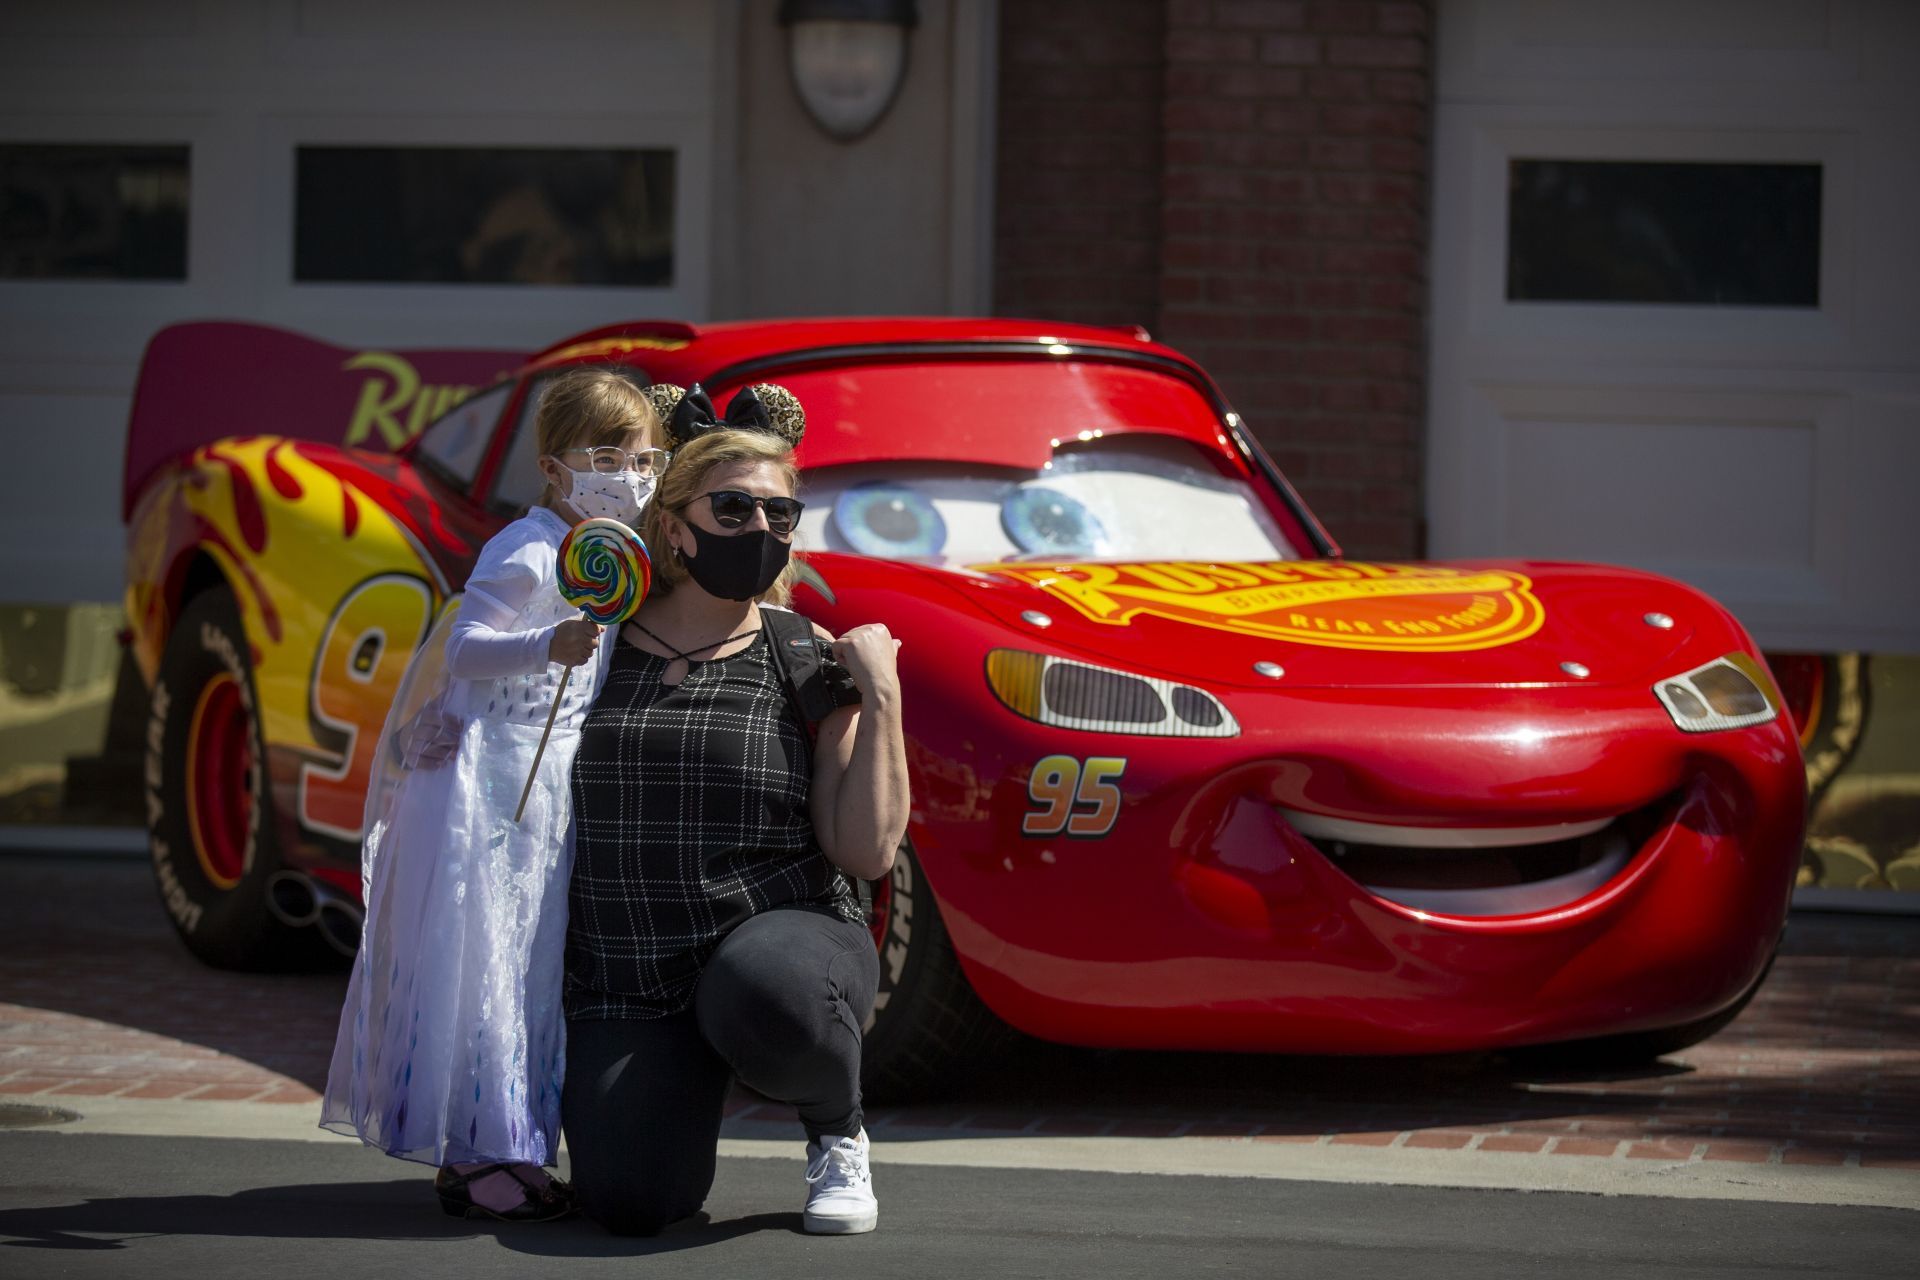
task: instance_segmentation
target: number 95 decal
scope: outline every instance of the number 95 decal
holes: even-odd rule
[[[1029,798],[1041,808],[1024,814],[1021,831],[1028,836],[1045,837],[1063,834],[1078,838],[1098,838],[1109,834],[1117,818],[1122,796],[1117,783],[1126,768],[1127,759],[1114,757],[1088,757],[1084,763],[1070,755],[1049,755],[1034,764],[1028,784]]]

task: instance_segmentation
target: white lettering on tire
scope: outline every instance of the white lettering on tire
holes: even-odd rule
[[[166,814],[165,759],[166,725],[177,703],[163,677],[157,678],[151,698],[144,773],[150,851],[164,906],[183,933],[195,933],[202,920],[205,907],[194,901],[180,881],[174,865],[174,848],[157,833]],[[250,725],[256,724],[251,683],[233,640],[223,629],[210,622],[203,622],[198,636],[202,649],[213,655],[236,682],[242,707]],[[254,866],[260,810],[255,806],[246,832],[242,874]],[[257,748],[252,754],[250,783],[255,797],[262,794],[264,763]]]
[[[147,751],[144,770],[151,853],[164,905],[179,927],[189,934],[198,928],[203,909],[188,897],[173,868],[171,847],[154,832],[165,811],[162,783],[165,724],[174,700],[163,679],[156,682],[150,704],[150,715],[146,738]]]
[[[905,857],[900,857],[895,860],[890,876],[890,894],[887,935],[882,956],[883,964],[880,984],[874,1000],[873,1009],[862,1028],[863,1033],[870,1031],[879,1012],[887,1006],[892,994],[892,988],[898,984],[903,973],[911,940],[911,923],[914,886],[911,867]]]

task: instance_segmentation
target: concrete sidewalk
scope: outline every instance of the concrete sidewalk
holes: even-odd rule
[[[1492,1055],[1379,1060],[1035,1050],[998,1080],[957,1082],[952,1101],[932,1106],[874,1108],[868,1125],[890,1161],[1033,1167],[1724,1196],[1920,1208],[1920,919],[1796,915],[1772,978],[1748,1011],[1723,1034],[1658,1066],[1610,1075],[1547,1071]],[[309,1138],[345,983],[343,975],[256,976],[204,969],[180,949],[156,903],[143,863],[14,856],[0,858],[0,993],[0,1102],[68,1107],[84,1116],[72,1131]],[[730,1103],[729,1152],[740,1156],[792,1151],[791,1114],[742,1092]]]

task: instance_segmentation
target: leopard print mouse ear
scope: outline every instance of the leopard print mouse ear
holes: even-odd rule
[[[806,428],[805,412],[798,398],[790,390],[776,384],[760,383],[746,388],[741,395],[751,392],[764,408],[767,422],[772,431],[786,440],[790,446],[798,447]],[[733,416],[731,405],[728,416]]]
[[[674,384],[654,383],[644,389],[643,394],[651,404],[659,420],[663,433],[668,435],[670,447],[678,447],[679,442],[671,440],[670,426],[674,412],[686,394],[685,389]]]

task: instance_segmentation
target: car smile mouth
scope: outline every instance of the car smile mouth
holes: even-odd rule
[[[1282,808],[1281,816],[1340,870],[1374,896],[1414,910],[1461,917],[1529,916],[1565,907],[1604,886],[1624,870],[1650,834],[1657,805],[1609,818],[1522,827],[1449,827],[1376,823]]]

